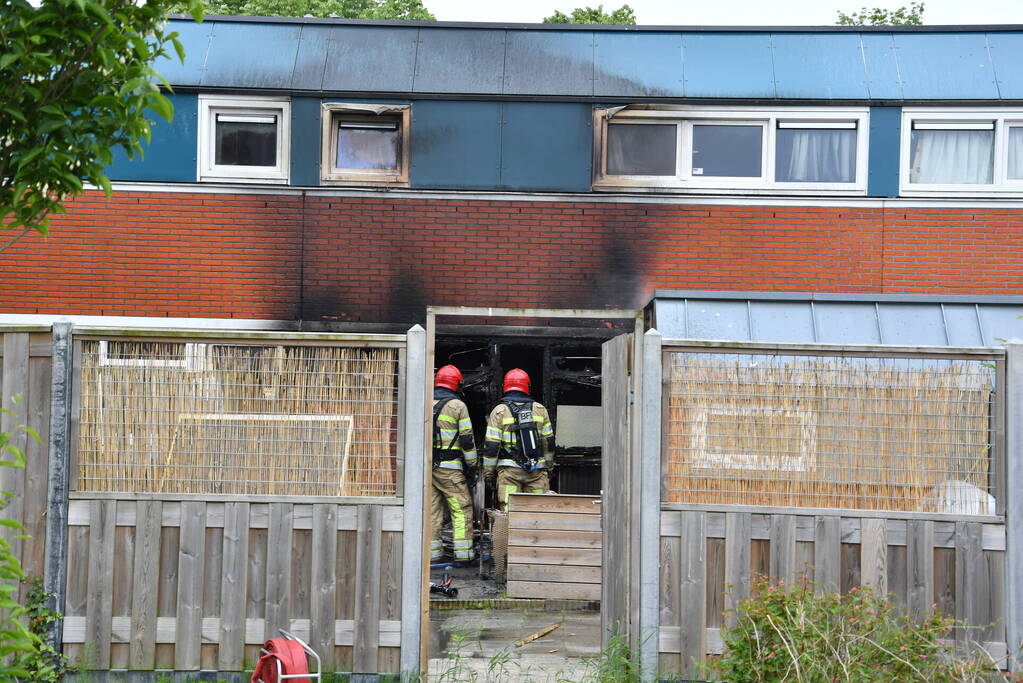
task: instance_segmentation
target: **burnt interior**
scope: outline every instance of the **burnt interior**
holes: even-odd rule
[[[531,395],[548,409],[557,434],[558,405],[597,406],[601,405],[601,344],[620,330],[564,330],[564,336],[552,336],[549,331],[542,335],[487,336],[468,334],[446,334],[439,329],[435,349],[435,364],[437,368],[451,362],[462,371],[465,380],[463,395],[472,419],[478,447],[482,448],[488,413],[501,398],[504,373],[514,368],[525,370],[531,378]],[[601,447],[566,447],[559,444],[555,453],[556,470],[550,485],[555,492],[566,494],[599,495],[601,486]]]

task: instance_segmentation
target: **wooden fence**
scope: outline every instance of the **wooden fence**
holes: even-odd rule
[[[238,497],[221,501],[195,497],[179,500],[145,496],[78,494],[70,501],[68,583],[63,639],[72,662],[90,669],[251,670],[260,644],[283,628],[307,640],[321,656],[325,669],[369,673],[398,673],[400,642],[403,510],[398,501],[324,498],[311,503],[247,502]]]
[[[910,614],[922,615],[936,605],[945,615],[980,627],[969,635],[999,661],[1006,656],[1004,556],[1005,552],[1005,525],[990,518],[924,519],[917,517],[861,516],[829,510],[793,510],[789,513],[752,512],[753,508],[724,512],[709,506],[661,509],[659,661],[661,672],[695,675],[707,655],[722,652],[719,630],[726,625],[726,613],[749,594],[751,572],[790,583],[801,575],[814,582],[819,590],[848,592],[853,586],[869,585],[895,596],[896,603]],[[965,646],[967,631],[959,630],[958,641]]]
[[[547,494],[511,494],[509,505],[508,575],[507,590],[509,597],[600,600],[602,579],[601,564],[601,508],[599,497]]]

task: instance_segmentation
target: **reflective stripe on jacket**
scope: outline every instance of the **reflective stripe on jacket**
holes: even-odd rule
[[[489,456],[493,451],[493,457],[484,457],[484,468],[491,469],[497,467],[520,467],[518,462],[507,456],[507,452],[519,448],[517,432],[511,429],[516,423],[516,419],[509,406],[501,402],[490,413],[486,432],[484,453]],[[553,451],[551,447],[553,440],[553,430],[547,409],[537,401],[532,403],[533,416],[543,449],[544,459],[537,464],[537,469],[553,468]]]
[[[473,439],[473,430],[466,405],[461,399],[451,398],[443,408],[437,418],[437,425],[439,429],[439,439],[434,439],[433,449],[455,449],[451,457],[445,457],[438,466],[446,469],[463,470],[463,461],[466,465],[472,467],[476,466],[478,458],[474,444],[467,450],[462,447],[463,436],[467,435],[470,444]],[[448,396],[437,397],[439,390],[435,392],[435,404],[441,400],[447,400]]]

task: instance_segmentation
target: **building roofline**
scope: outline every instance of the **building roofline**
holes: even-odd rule
[[[620,32],[654,33],[673,32],[700,33],[971,33],[994,32],[1023,32],[1023,24],[974,24],[898,26],[749,26],[721,25],[713,26],[691,25],[617,25],[521,23],[497,22],[450,22],[375,20],[335,18],[238,16],[230,15],[207,15],[204,20],[237,23],[337,25],[372,27],[394,27],[456,29],[501,30]],[[171,19],[192,21],[191,16],[182,14],[172,14]]]
[[[863,303],[927,303],[1023,305],[1023,296],[962,295],[924,294],[919,295],[907,294],[832,293],[796,292],[771,292],[699,290],[655,290],[650,300],[651,303],[658,299],[744,300],[763,301],[797,301]]]

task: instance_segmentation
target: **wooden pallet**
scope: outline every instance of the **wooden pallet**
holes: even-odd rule
[[[511,494],[509,504],[507,591],[509,597],[601,600],[601,509],[598,497],[550,494]]]

